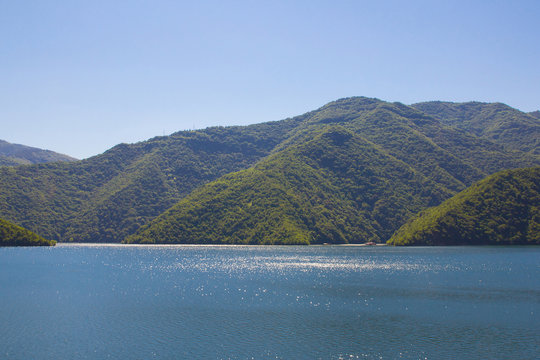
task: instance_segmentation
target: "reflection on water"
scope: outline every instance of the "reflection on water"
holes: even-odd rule
[[[404,248],[323,246],[319,247],[193,246],[145,246],[61,245],[54,248],[0,248],[0,358],[14,359],[103,358],[155,358],[164,359],[195,358],[242,359],[251,358],[361,359],[428,358],[536,358],[540,341],[540,249],[536,247]]]

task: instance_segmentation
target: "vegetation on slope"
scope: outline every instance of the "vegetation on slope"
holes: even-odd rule
[[[4,220],[0,218],[0,246],[54,246],[57,242],[47,240],[36,234],[28,230]]]
[[[318,110],[304,115],[304,119],[285,144],[300,143],[310,138],[312,130],[332,124],[339,124],[376,144],[393,156],[405,162],[425,176],[456,192],[461,190],[491,173],[505,169],[532,166],[540,164],[540,158],[518,151],[509,151],[489,140],[478,137],[452,127],[442,125],[439,121],[415,109],[399,103],[388,103],[376,99],[360,98],[346,98],[329,103]],[[283,148],[283,143],[278,149]]]
[[[535,118],[540,120],[540,110],[535,110],[537,111],[530,112],[527,114],[534,117]]]
[[[74,163],[59,163],[7,168],[0,168],[0,215],[48,238],[63,241],[90,242],[118,242],[198,187],[225,174],[247,168],[269,153],[287,134],[291,127],[295,125],[293,120],[281,121],[242,127],[217,127],[199,131],[185,131],[135,144],[121,144],[100,155]]]
[[[57,153],[49,150],[44,150],[32,147],[17,144],[13,144],[3,140],[0,140],[0,166],[13,166],[42,163],[53,162],[66,162],[75,161],[78,160],[66,155]]]
[[[315,135],[313,139],[275,154],[250,169],[227,175],[203,187],[180,202],[134,235],[126,239],[127,243],[203,243],[292,244],[353,243],[386,240],[399,224],[419,209],[438,203],[450,195],[444,188],[416,173],[406,164],[389,155],[372,143],[339,126],[330,126]]]
[[[513,150],[518,150],[540,156],[540,119],[532,113],[527,114],[500,103],[484,103],[478,102],[456,103],[435,101],[415,104],[411,106],[437,119],[444,123],[472,133],[477,136],[484,137]]]
[[[400,228],[387,243],[394,245],[474,245],[497,244],[540,244],[540,167],[503,171],[490,176],[479,182],[436,207],[423,211]]]
[[[218,127],[195,131],[185,131],[135,144],[121,144],[98,156],[78,162],[33,165],[13,168],[0,168],[0,217],[21,225],[48,238],[63,241],[92,242],[119,242],[203,185],[227,174],[251,167],[268,156],[308,142],[329,125],[341,126],[369,142],[382,153],[406,165],[419,176],[436,184],[449,197],[489,174],[503,169],[540,165],[539,158],[520,151],[510,151],[491,141],[442,124],[433,117],[409,106],[361,97],[333,101],[319,109],[291,119],[242,127]],[[390,171],[386,180],[391,185],[396,179]]]

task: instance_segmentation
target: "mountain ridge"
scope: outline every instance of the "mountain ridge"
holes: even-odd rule
[[[308,113],[278,121],[245,126],[227,127],[215,127],[194,131],[183,131],[133,144],[119,144],[102,154],[74,163],[43,164],[12,168],[0,168],[0,216],[24,226],[49,238],[61,241],[94,242],[119,242],[204,185],[229,174],[250,168],[269,157],[310,140],[319,132],[331,125],[339,126],[369,142],[372,146],[408,166],[420,176],[437,184],[448,197],[490,174],[503,169],[539,165],[540,159],[534,154],[508,148],[487,138],[475,136],[464,130],[445,125],[433,117],[415,108],[398,103],[389,103],[375,98],[354,97],[336,100]]]
[[[387,154],[368,141],[338,125],[331,125],[320,132],[309,141],[272,155],[251,168],[227,175],[202,187],[144,227],[136,234],[126,239],[126,243],[224,243],[279,244],[355,243],[369,241],[379,241],[392,233],[396,224],[431,203],[438,203],[449,194],[415,172],[404,163]],[[391,191],[387,188],[385,179],[389,172],[397,172],[392,178],[401,179],[400,183],[395,182]],[[397,206],[400,198],[409,208]],[[424,190],[426,186],[435,187],[430,192]],[[380,211],[384,207],[384,216]]]
[[[470,132],[478,136],[487,138],[512,150],[518,150],[531,153],[535,155],[540,155],[540,119],[532,114],[523,113],[505,104],[499,103],[489,103],[475,102],[457,103],[436,101],[413,104],[412,106],[434,117],[444,123]]]
[[[4,140],[0,140],[0,166],[12,166],[36,164],[51,162],[70,162],[79,160],[72,157],[49,150],[41,149],[24,145],[10,143]]]
[[[529,112],[528,115],[532,116],[538,119],[540,119],[540,110],[536,110],[536,111]]]

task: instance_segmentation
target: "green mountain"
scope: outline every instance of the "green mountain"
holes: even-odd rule
[[[400,228],[387,243],[394,245],[473,245],[496,244],[540,244],[540,167],[502,171],[488,177],[463,191],[436,207],[423,211]]]
[[[52,162],[65,162],[76,161],[77,159],[48,150],[44,150],[32,147],[17,144],[13,144],[3,140],[0,140],[0,166],[13,166],[33,164]]]
[[[309,138],[309,131],[316,127],[323,127],[329,124],[339,124],[380,146],[391,155],[407,163],[425,176],[445,185],[449,189],[458,191],[489,174],[503,169],[528,166],[540,163],[540,158],[521,152],[510,151],[493,142],[442,124],[437,120],[417,110],[399,103],[387,103],[376,99],[350,98],[333,102],[312,113],[295,132],[306,135],[302,140]]]
[[[7,168],[0,168],[0,215],[46,237],[60,241],[95,242],[119,242],[125,237],[184,197],[196,188],[225,174],[249,167],[268,154],[283,139],[294,124],[292,119],[243,127],[211,128],[201,131],[186,131],[163,137],[158,137],[133,145],[121,144],[100,155],[74,163],[59,163]]]
[[[391,234],[377,218],[378,214],[396,214],[393,219],[402,219],[422,208],[443,200],[490,174],[505,169],[540,165],[539,157],[529,152],[510,149],[486,137],[478,136],[442,123],[434,117],[414,108],[398,103],[389,103],[376,99],[357,97],[338,100],[309,113],[285,120],[240,127],[218,127],[195,131],[185,131],[135,144],[121,144],[100,155],[79,162],[46,164],[0,169],[0,216],[52,239],[63,241],[94,242],[119,242],[179,202],[185,203],[201,191],[210,191],[204,185],[232,177],[232,182],[244,182],[263,171],[273,173],[272,167],[281,164],[284,155],[291,157],[288,166],[295,170],[304,159],[297,151],[330,129],[348,131],[357,144],[363,142],[365,149],[376,149],[378,156],[372,170],[391,189],[394,183],[401,184],[398,174],[413,173],[417,183],[429,184],[418,200],[409,204],[400,200],[397,208],[380,197],[377,207],[363,213],[361,229],[341,241],[354,242],[362,236],[385,241]],[[319,183],[325,197],[338,204],[337,188],[348,185],[339,181],[341,176],[321,166],[313,166],[307,183]],[[360,191],[346,187],[347,191],[354,191],[361,204],[345,203],[336,205],[352,213],[347,219],[357,219],[360,206],[373,206],[377,200],[365,201]],[[323,155],[326,151],[322,139],[310,144],[313,153]],[[395,173],[388,170],[389,159],[400,165],[401,172]],[[350,177],[352,183],[368,181],[358,174]],[[357,150],[363,147],[357,145],[350,149],[362,159]],[[368,189],[372,189],[371,184],[357,184]],[[323,239],[306,237],[312,243]],[[337,147],[333,147],[336,154],[344,152]],[[394,190],[387,190],[384,196],[394,194]],[[406,197],[400,189],[396,194]],[[322,147],[315,152],[314,144]],[[223,207],[224,213],[233,210]],[[325,180],[327,174],[335,178]],[[373,188],[383,190],[379,184]],[[298,194],[304,188],[297,187]],[[304,176],[303,169],[297,174]]]
[[[252,168],[228,175],[201,188],[180,202],[129,238],[125,242],[164,243],[235,243],[258,244],[311,244],[380,241],[389,237],[396,228],[415,212],[432,204],[437,204],[449,196],[449,192],[436,183],[415,172],[412,168],[387,153],[374,144],[340,126],[329,126],[322,131],[314,134],[312,139],[299,145],[292,146],[260,162]]]
[[[47,240],[36,234],[28,230],[7,221],[0,219],[0,246],[54,246],[57,242]]]
[[[411,106],[416,108],[448,125],[470,132],[475,135],[489,139],[510,149],[533,153],[540,157],[540,119],[532,113],[527,114],[500,103],[484,103],[478,102],[456,103],[435,101],[415,104]]]

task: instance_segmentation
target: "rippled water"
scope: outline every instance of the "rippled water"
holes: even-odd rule
[[[5,359],[260,359],[534,359],[540,356],[540,247],[461,247],[439,248],[348,247],[332,246],[315,247],[185,246],[90,246],[60,245],[54,248],[0,248],[0,358]]]

